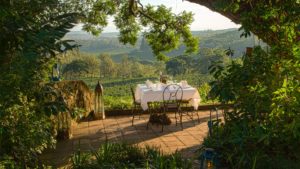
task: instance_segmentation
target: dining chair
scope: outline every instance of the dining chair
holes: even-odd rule
[[[194,120],[193,115],[195,114],[197,115],[197,119],[198,123],[200,123],[200,119],[199,117],[198,110],[195,110],[193,107],[189,106],[189,104],[192,99],[193,98],[188,99],[183,99],[181,102],[182,106],[181,106],[183,110],[183,107],[185,111],[182,112],[187,114],[186,115],[190,117],[193,122]]]
[[[132,126],[134,123],[134,119],[137,112],[139,115],[139,120],[142,112],[143,111],[138,111],[141,110],[141,102],[138,100],[136,100],[135,95],[135,93],[133,87],[130,87],[131,92],[133,101],[132,106],[132,112],[131,110],[132,116]]]
[[[176,84],[171,84],[167,86],[166,86],[164,90],[163,91],[163,110],[165,114],[169,111],[174,111],[175,113],[176,127],[177,125],[177,120],[178,122],[177,116],[179,116],[179,120],[181,125],[182,130],[183,129],[182,120],[182,113],[181,104],[183,96],[183,90],[181,86]],[[163,126],[162,127],[163,129]]]

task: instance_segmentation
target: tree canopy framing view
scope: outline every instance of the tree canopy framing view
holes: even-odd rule
[[[120,33],[118,38],[121,43],[133,45],[137,43],[139,35],[143,35],[158,60],[169,61],[169,64],[180,65],[190,59],[186,56],[170,59],[167,53],[183,44],[186,46],[186,55],[198,52],[199,39],[192,34],[189,27],[195,18],[191,12],[182,12],[176,15],[170,9],[163,5],[154,6],[141,4],[139,0],[27,0],[0,0],[0,136],[0,167],[30,168],[39,165],[38,157],[46,148],[55,146],[53,116],[59,116],[59,112],[65,111],[64,106],[48,100],[45,96],[58,94],[55,90],[45,91],[45,84],[49,82],[49,73],[59,57],[79,46],[72,40],[62,39],[76,24],[83,23],[83,30],[98,36],[108,24],[108,16],[114,17],[114,22]],[[280,167],[295,168],[299,165],[300,155],[299,145],[300,135],[300,68],[300,0],[294,0],[187,0],[198,5],[202,5],[227,17],[234,22],[242,25],[242,31],[241,37],[248,37],[252,34],[256,35],[268,45],[270,50],[266,51],[257,46],[243,57],[242,62],[231,60],[227,64],[211,64],[210,71],[214,78],[210,84],[210,96],[222,103],[232,103],[236,106],[224,117],[225,125],[213,127],[220,133],[204,140],[204,146],[215,148],[222,162],[230,168],[269,168]],[[76,69],[79,75],[83,72],[90,73],[83,60],[78,59],[70,63],[68,69]],[[154,71],[151,65],[144,66],[134,62],[137,66]],[[131,72],[127,70],[118,72],[126,78]],[[124,57],[120,65],[129,65],[129,59]],[[115,64],[106,56],[101,55],[111,65]],[[183,69],[179,72],[189,73],[189,69]],[[105,71],[109,73],[113,67],[108,67]],[[179,70],[169,70],[175,74]],[[224,138],[221,142],[217,142],[220,138]],[[198,66],[193,65],[193,69]]]

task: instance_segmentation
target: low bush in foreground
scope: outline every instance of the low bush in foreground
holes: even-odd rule
[[[101,169],[110,168],[120,169],[129,168],[143,168],[152,169],[156,168],[165,169],[173,169],[178,168],[187,169],[192,168],[192,162],[188,159],[184,159],[178,151],[174,153],[169,155],[163,155],[157,148],[153,148],[147,147],[144,149],[137,146],[124,143],[106,143],[102,145],[97,151],[93,151],[89,153],[84,153],[79,150],[73,154],[72,159],[72,167],[75,169],[83,169],[103,168]]]

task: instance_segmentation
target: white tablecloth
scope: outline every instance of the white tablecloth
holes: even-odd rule
[[[138,84],[135,91],[135,97],[137,102],[141,103],[141,106],[143,110],[147,110],[148,108],[148,102],[159,101],[163,101],[163,88],[155,90],[153,90],[150,88],[149,88],[144,84]],[[189,105],[193,106],[196,111],[197,111],[200,100],[200,96],[198,90],[190,86],[188,87],[183,88],[183,95],[182,99],[184,100],[188,100],[191,99],[189,103]]]

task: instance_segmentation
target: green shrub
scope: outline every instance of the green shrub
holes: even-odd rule
[[[1,157],[0,160],[0,168],[3,169],[7,169],[5,168],[10,169],[17,169],[21,168],[17,163],[16,165],[16,161],[14,161],[12,157],[4,156],[5,157]]]
[[[205,83],[201,85],[198,89],[201,99],[201,103],[205,103],[208,102],[209,98],[208,100],[208,95],[211,88],[208,83]]]
[[[117,144],[106,143],[106,144],[101,145],[101,147],[97,151],[93,153],[95,155],[96,159],[96,164],[104,168],[106,167],[109,168],[122,168],[126,166],[136,166],[141,165],[143,160],[145,159],[145,155],[143,151],[141,151],[138,147],[123,143]]]
[[[118,97],[110,96],[104,96],[104,101],[105,109],[108,110],[123,110],[130,109],[132,105],[132,98],[129,96]]]
[[[146,167],[153,169],[159,168],[164,169],[175,169],[177,168],[188,169],[192,168],[192,164],[190,160],[191,159],[186,159],[182,157],[180,153],[177,150],[175,153],[168,155],[163,155],[162,152],[159,151],[159,149],[147,146],[146,149],[146,154],[147,158],[146,165],[144,165],[144,168],[148,168]]]
[[[230,168],[280,168],[287,168],[291,169],[295,168],[299,168],[300,154],[299,142],[300,138],[300,108],[299,100],[300,98],[299,81],[289,79],[299,75],[299,62],[294,62],[278,61],[275,54],[266,52],[259,47],[255,47],[251,56],[245,56],[242,64],[234,62],[226,67],[216,65],[211,69],[215,79],[211,84],[212,86],[211,93],[223,103],[234,102],[235,108],[226,114],[224,118],[225,124],[213,127],[213,135],[203,140],[206,147],[214,148],[220,155],[222,161]]]
[[[84,115],[84,113],[87,111],[85,109],[76,107],[73,109],[74,110],[70,112],[71,118],[77,121],[81,119]]]
[[[19,95],[19,104],[12,105],[8,108],[2,109],[1,104],[0,107],[0,147],[0,160],[1,162],[1,157],[6,156],[10,157],[19,165],[24,167],[27,166],[34,166],[38,163],[37,159],[38,155],[42,153],[43,150],[49,146],[53,145],[55,142],[52,136],[51,129],[51,123],[49,118],[43,114],[36,112],[36,106],[34,101],[29,101],[26,96]]]
[[[158,168],[165,169],[174,169],[178,168],[187,169],[191,168],[192,165],[190,160],[183,158],[177,151],[173,154],[169,155],[164,155],[156,148],[147,147],[143,149],[137,146],[124,143],[103,143],[97,151],[86,154],[78,152],[74,153],[72,160],[72,164],[73,168],[107,168],[107,169],[114,168],[118,169],[129,168],[145,168],[154,169]]]
[[[74,169],[82,169],[90,167],[89,162],[90,164],[90,155],[88,153],[84,153],[80,151],[76,151],[73,155],[71,159],[72,165]]]

